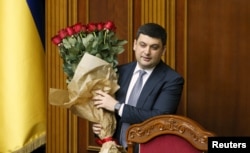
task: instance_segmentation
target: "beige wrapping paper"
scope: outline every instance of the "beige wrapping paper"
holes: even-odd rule
[[[73,113],[82,118],[84,118],[92,122],[99,123],[103,126],[102,130],[99,136],[101,139],[113,136],[116,126],[116,121],[114,113],[107,111],[103,109],[97,109],[94,105],[92,99],[95,94],[95,90],[102,90],[111,95],[114,96],[115,92],[119,89],[119,85],[117,83],[117,75],[110,64],[103,60],[99,58],[89,54],[85,53],[79,64],[71,81],[68,85],[68,90],[55,89],[51,88],[50,90],[49,99],[50,104],[65,107],[70,109]],[[100,153],[116,153],[121,152],[121,146],[117,146],[114,142],[107,142],[102,145]]]

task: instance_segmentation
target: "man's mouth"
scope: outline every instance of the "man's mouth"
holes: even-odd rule
[[[152,59],[149,57],[142,57],[143,60],[148,62],[149,61]]]

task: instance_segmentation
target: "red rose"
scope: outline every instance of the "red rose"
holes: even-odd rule
[[[75,35],[75,32],[73,28],[71,27],[67,27],[66,30],[69,36],[73,35],[74,33]]]
[[[87,26],[86,25],[82,25],[82,32],[87,32]]]
[[[77,33],[81,31],[82,31],[83,26],[82,25],[81,23],[78,23],[72,26],[73,30],[74,28],[75,33]]]
[[[110,30],[115,31],[116,28],[114,23],[111,21],[107,21],[104,25],[104,29],[106,29]]]
[[[60,36],[58,35],[55,36],[51,38],[52,42],[56,45],[59,45],[60,44],[62,40]]]
[[[59,31],[59,35],[61,38],[62,39],[68,36],[68,34],[66,30],[64,29],[63,29]]]
[[[89,23],[87,26],[87,31],[90,32],[94,32],[97,28],[95,23]]]
[[[104,29],[104,23],[98,23],[97,26],[97,30],[100,31]]]

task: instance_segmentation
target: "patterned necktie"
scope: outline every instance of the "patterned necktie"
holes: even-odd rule
[[[131,92],[128,100],[128,104],[132,106],[136,106],[137,102],[141,92],[143,83],[143,75],[144,75],[147,73],[143,70],[139,70],[139,76]],[[128,123],[122,123],[121,131],[120,136],[120,142],[122,146],[126,148],[127,147],[126,138],[126,131],[130,124]]]
[[[139,75],[137,80],[130,94],[130,96],[128,100],[128,104],[132,106],[136,106],[137,101],[141,92],[143,81],[143,75],[147,73],[146,72],[142,70],[139,70]]]

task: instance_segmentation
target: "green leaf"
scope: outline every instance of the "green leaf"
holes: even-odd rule
[[[94,38],[95,37],[91,34],[88,34],[87,37],[83,38],[82,37],[82,42],[85,48],[88,48],[89,44],[91,44],[91,43]]]
[[[115,46],[111,48],[115,51],[116,54],[121,54],[125,49],[121,46]]]
[[[107,42],[106,44],[100,45],[99,48],[101,50],[109,50],[110,48],[109,44]]]
[[[106,58],[106,61],[110,63],[114,62],[113,61],[113,56],[110,56]]]
[[[99,43],[98,44],[98,39],[93,39],[92,48],[97,48]]]
[[[98,52],[98,50],[96,49],[92,49],[88,52],[92,55],[96,55]]]
[[[119,40],[117,44],[117,45],[121,46],[127,44],[128,41],[126,40]]]
[[[69,42],[71,46],[75,46],[75,45],[77,41],[77,39],[76,38],[72,36],[73,37],[68,37],[68,42]]]
[[[68,49],[69,48],[71,48],[71,46],[68,40],[66,38],[62,40],[63,44],[64,47]]]

